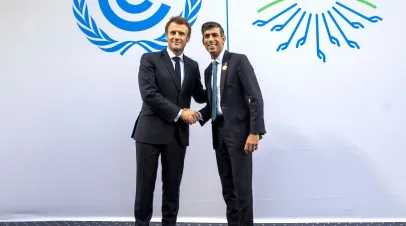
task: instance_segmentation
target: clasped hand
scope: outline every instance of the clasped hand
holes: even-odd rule
[[[191,125],[192,124],[196,123],[199,119],[200,121],[200,117],[199,113],[191,109],[185,108],[183,109],[182,110],[181,119],[185,122]]]

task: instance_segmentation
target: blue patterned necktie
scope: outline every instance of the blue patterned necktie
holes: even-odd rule
[[[212,121],[215,121],[217,114],[217,97],[218,93],[217,88],[217,66],[218,62],[217,61],[213,61],[212,64],[212,71],[213,75],[212,80],[212,111],[211,113]]]

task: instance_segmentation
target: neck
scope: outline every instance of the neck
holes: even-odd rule
[[[169,50],[170,51],[177,56],[180,56],[183,52],[183,50],[178,50],[178,51],[170,49],[171,48],[168,48]]]
[[[214,60],[218,57],[220,53],[210,53],[212,60]]]
[[[217,53],[210,53],[212,59],[215,60],[220,54],[223,50],[224,49],[221,50]]]

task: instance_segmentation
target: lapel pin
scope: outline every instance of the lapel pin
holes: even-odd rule
[[[225,70],[227,69],[227,62],[223,65],[222,69]]]

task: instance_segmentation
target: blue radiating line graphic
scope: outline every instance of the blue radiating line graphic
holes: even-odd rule
[[[303,19],[306,13],[306,10],[302,15],[296,26],[287,42],[283,43],[278,46],[277,50],[279,53],[279,50],[286,50],[291,42],[295,34]]]
[[[324,13],[322,13],[322,15],[324,22],[329,38],[330,42],[334,45],[337,45],[339,48],[340,46],[339,40],[336,37],[332,36],[327,22],[326,18]]]
[[[365,27],[359,22],[353,22],[351,21],[337,9],[334,6],[332,7],[335,12],[339,15],[351,26],[356,29],[359,29],[360,27],[363,28]]]
[[[316,46],[317,54],[318,58],[323,60],[323,62],[326,62],[326,58],[325,54],[321,51],[320,46],[319,33],[319,29],[318,14],[316,14]]]
[[[360,49],[360,48],[357,42],[353,41],[348,39],[343,31],[333,16],[329,10],[327,11],[329,15],[333,21],[337,28],[338,29],[345,40],[349,47],[354,48]]]
[[[293,15],[283,24],[279,24],[274,26],[274,27],[271,28],[271,31],[275,31],[274,30],[278,31],[282,31],[290,22],[300,11],[302,9],[300,8],[298,9],[297,9]]]
[[[262,27],[274,20],[280,16],[284,14],[293,8],[297,6],[297,3],[294,3],[294,4],[285,9],[273,17],[272,17],[266,21],[262,20],[257,20],[251,24],[256,25],[258,25],[256,26]]]
[[[358,12],[351,8],[346,6],[343,4],[339,2],[336,2],[336,4],[345,9],[361,17],[370,22],[375,23],[379,21],[382,21],[383,19],[381,17],[377,16],[368,17]]]
[[[349,39],[334,16],[330,11],[333,11],[337,14],[347,23],[353,28],[356,29],[365,28],[364,22],[352,21],[345,14],[344,9],[370,22],[375,23],[383,19],[378,16],[374,16],[368,17],[337,1],[331,8],[332,9],[315,15],[316,50],[318,58],[325,62],[326,62],[326,54],[322,51],[320,39],[321,35],[320,34],[322,23],[327,31],[329,42],[338,47],[342,46],[343,41],[340,42],[338,38],[338,34],[334,34],[332,28],[333,24],[328,21],[326,14],[329,14],[329,16],[345,41],[350,48],[360,49],[359,44],[355,41]],[[296,48],[298,48],[305,45],[309,36],[309,31],[312,20],[312,12],[304,11],[301,15],[290,36],[287,41],[279,44],[276,50],[277,52],[288,49],[292,42],[298,30],[303,23],[302,22],[305,18],[306,14],[308,14],[306,29],[303,37],[299,38],[296,43]],[[298,7],[294,13],[284,22],[275,25],[269,30],[278,32],[285,29],[289,24],[298,14],[302,10],[296,2],[271,17],[267,20],[257,20],[252,23],[253,26],[263,27],[281,16],[296,7]],[[321,22],[321,17],[323,18],[323,22]],[[320,15],[320,21],[318,20]],[[340,7],[335,7],[336,5]]]
[[[298,40],[296,44],[296,48],[297,48],[300,46],[298,45],[303,46],[306,42],[307,38],[310,25],[312,16],[311,12],[309,15],[307,24],[305,33],[303,37]]]

